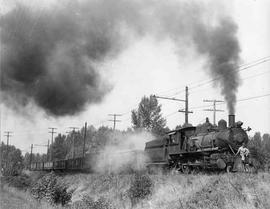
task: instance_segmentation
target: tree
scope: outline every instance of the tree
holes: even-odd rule
[[[66,142],[65,143],[66,136],[64,135],[58,134],[58,135],[55,139],[54,143],[52,147],[53,155],[54,160],[60,160],[65,159],[67,153],[67,149]]]
[[[14,146],[10,146],[5,145],[2,141],[1,148],[1,170],[3,171],[3,175],[16,175],[20,174],[23,168],[23,157],[20,149],[18,149]]]
[[[163,135],[168,129],[169,128],[165,128],[166,124],[166,120],[162,117],[161,112],[161,105],[159,105],[157,99],[152,94],[149,98],[145,96],[142,98],[137,110],[133,110],[132,113],[131,117],[132,117],[133,128],[138,129],[145,129],[157,135]]]
[[[256,132],[249,142],[248,144],[248,148],[250,149],[252,156],[259,162],[261,169],[264,165],[265,161],[264,149],[263,151],[262,140],[261,134],[260,132]]]
[[[268,170],[270,170],[270,134],[264,134],[262,138],[263,139],[262,142],[263,149],[265,158],[265,168]]]

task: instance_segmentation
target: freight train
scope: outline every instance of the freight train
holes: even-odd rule
[[[100,152],[101,153],[86,153],[85,157],[54,161],[52,162],[37,162],[31,164],[31,170],[43,170],[48,171],[53,170],[70,171],[68,170],[91,171],[95,171],[95,168],[98,167],[97,162],[100,162],[100,156],[102,156],[103,162],[107,162],[106,166],[106,170],[111,171],[116,161],[111,159],[126,159],[131,157],[133,158],[130,164],[138,164],[137,169],[143,158],[145,168],[149,169],[150,171],[157,168],[180,171],[186,173],[196,172],[202,170],[223,170],[229,172],[234,171],[254,169],[254,160],[251,156],[245,161],[244,166],[239,156],[234,156],[240,146],[248,143],[248,136],[246,132],[250,129],[245,130],[242,128],[243,122],[235,122],[235,115],[229,115],[229,124],[224,120],[220,120],[217,127],[211,127],[203,132],[198,132],[196,127],[192,126],[181,128],[168,132],[163,138],[150,141],[145,144],[145,150],[143,151],[134,150],[109,154]]]

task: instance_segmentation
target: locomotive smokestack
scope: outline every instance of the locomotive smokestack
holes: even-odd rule
[[[234,127],[235,125],[235,115],[230,114],[229,117],[229,127]]]

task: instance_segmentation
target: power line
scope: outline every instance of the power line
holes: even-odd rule
[[[270,93],[265,94],[246,98],[245,98],[237,100],[236,101],[236,102],[240,102],[254,99],[261,98],[265,97],[270,96]],[[198,106],[190,107],[193,109],[198,109],[210,107],[213,105],[200,105],[202,106]],[[215,104],[218,106],[219,105],[224,105],[225,103],[226,102],[221,102],[219,104]]]
[[[255,74],[254,75],[242,78],[241,81],[243,81],[248,79],[257,77],[263,75],[270,73],[269,69],[268,71],[265,71],[261,73]],[[199,89],[191,91],[192,96],[193,95],[199,92],[204,91],[210,87],[206,87],[208,88]]]
[[[248,69],[263,63],[270,61],[270,56],[267,57],[263,58],[262,58],[255,62],[256,63],[244,65],[245,66],[247,66],[242,68],[241,67],[235,68],[238,69],[236,72],[240,72]],[[211,83],[223,77],[220,76],[218,76],[210,80],[206,81],[196,82],[196,83],[200,83],[195,86],[190,87],[190,89],[194,89],[200,87],[209,83]],[[180,91],[179,91],[169,96],[174,96],[179,94],[185,91],[182,91],[184,90]],[[194,84],[189,84],[192,85]],[[195,84],[195,82],[193,83]]]

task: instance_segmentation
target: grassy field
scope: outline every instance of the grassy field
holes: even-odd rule
[[[205,208],[214,209],[247,209],[257,208],[266,209],[270,208],[270,173],[249,174],[236,173],[234,174],[210,175],[151,175],[150,177],[153,184],[152,195],[138,202],[133,208],[137,209],[141,208],[146,209],[150,208],[155,209],[171,209],[175,208],[184,209],[201,209]],[[60,177],[62,182],[69,184],[69,189],[73,191],[72,202],[78,202],[85,196],[91,197],[95,200],[102,197],[110,202],[113,207],[118,209],[123,208],[132,208],[132,203],[128,195],[128,191],[134,178],[134,175],[120,175],[74,174]],[[43,202],[39,203],[32,199],[29,193],[5,186],[0,190],[1,200],[0,204],[2,209],[29,208],[45,209],[53,207]],[[73,208],[70,206],[64,208]]]

